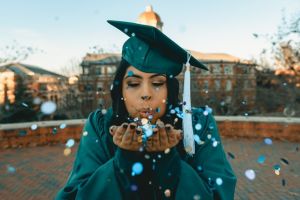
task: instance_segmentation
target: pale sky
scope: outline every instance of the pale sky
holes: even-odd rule
[[[159,14],[164,24],[163,29],[164,33],[184,48],[206,53],[227,53],[245,59],[250,59],[257,56],[266,45],[264,39],[255,39],[252,34],[270,34],[275,33],[284,13],[287,17],[300,12],[300,0],[212,0],[208,1],[200,0],[147,0],[58,0],[0,0],[0,48],[13,44],[14,39],[21,45],[42,49],[46,53],[37,53],[21,62],[38,66],[52,71],[59,72],[61,67],[69,64],[71,59],[81,59],[89,51],[89,47],[97,45],[108,51],[120,52],[122,45],[127,38],[123,33],[109,25],[106,20],[110,19],[136,22],[138,17],[145,9],[147,5],[152,5],[155,12]]]

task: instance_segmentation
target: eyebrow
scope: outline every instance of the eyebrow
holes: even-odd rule
[[[126,79],[132,77],[138,78],[139,79],[143,79],[143,77],[139,75],[134,74],[129,76],[128,75],[123,79]],[[153,77],[161,76],[166,77],[166,75],[164,74],[154,74],[149,77],[151,78],[155,78]]]

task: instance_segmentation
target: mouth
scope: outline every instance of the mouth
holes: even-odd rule
[[[153,112],[149,109],[141,109],[139,110],[138,111],[138,112],[141,118],[148,118],[149,116],[153,116]]]

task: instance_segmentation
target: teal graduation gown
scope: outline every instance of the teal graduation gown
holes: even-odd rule
[[[91,113],[84,127],[83,132],[87,131],[87,134],[82,135],[73,167],[66,184],[57,194],[56,199],[82,199],[86,200],[109,199],[128,199],[132,200],[139,199],[203,199],[207,200],[212,199],[233,199],[236,182],[236,177],[226,157],[221,141],[216,123],[212,115],[204,113],[202,108],[193,108],[193,125],[195,134],[197,138],[195,153],[192,157],[184,153],[182,141],[175,147],[171,148],[170,152],[166,154],[163,152],[149,153],[145,152],[134,152],[118,148],[112,141],[112,137],[109,132],[110,121],[112,114],[111,108],[104,116],[99,109]],[[141,164],[142,168],[141,174],[134,174],[131,167],[137,162]]]

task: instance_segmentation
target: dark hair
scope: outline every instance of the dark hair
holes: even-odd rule
[[[122,59],[118,68],[115,74],[115,76],[112,84],[113,84],[111,91],[112,107],[113,112],[111,121],[111,125],[120,125],[125,122],[130,122],[130,118],[124,102],[122,98],[122,81],[124,76],[127,69],[130,65],[126,60]],[[174,77],[171,77],[167,76],[167,89],[168,93],[167,98],[167,107],[166,112],[162,118],[161,119],[164,123],[168,123],[172,125],[176,128],[181,128],[181,118],[177,117],[179,121],[177,121],[174,126],[174,121],[176,117],[176,114],[171,114],[169,113],[170,109],[177,107],[181,110],[179,103],[178,95],[179,93],[179,84],[178,80]]]

